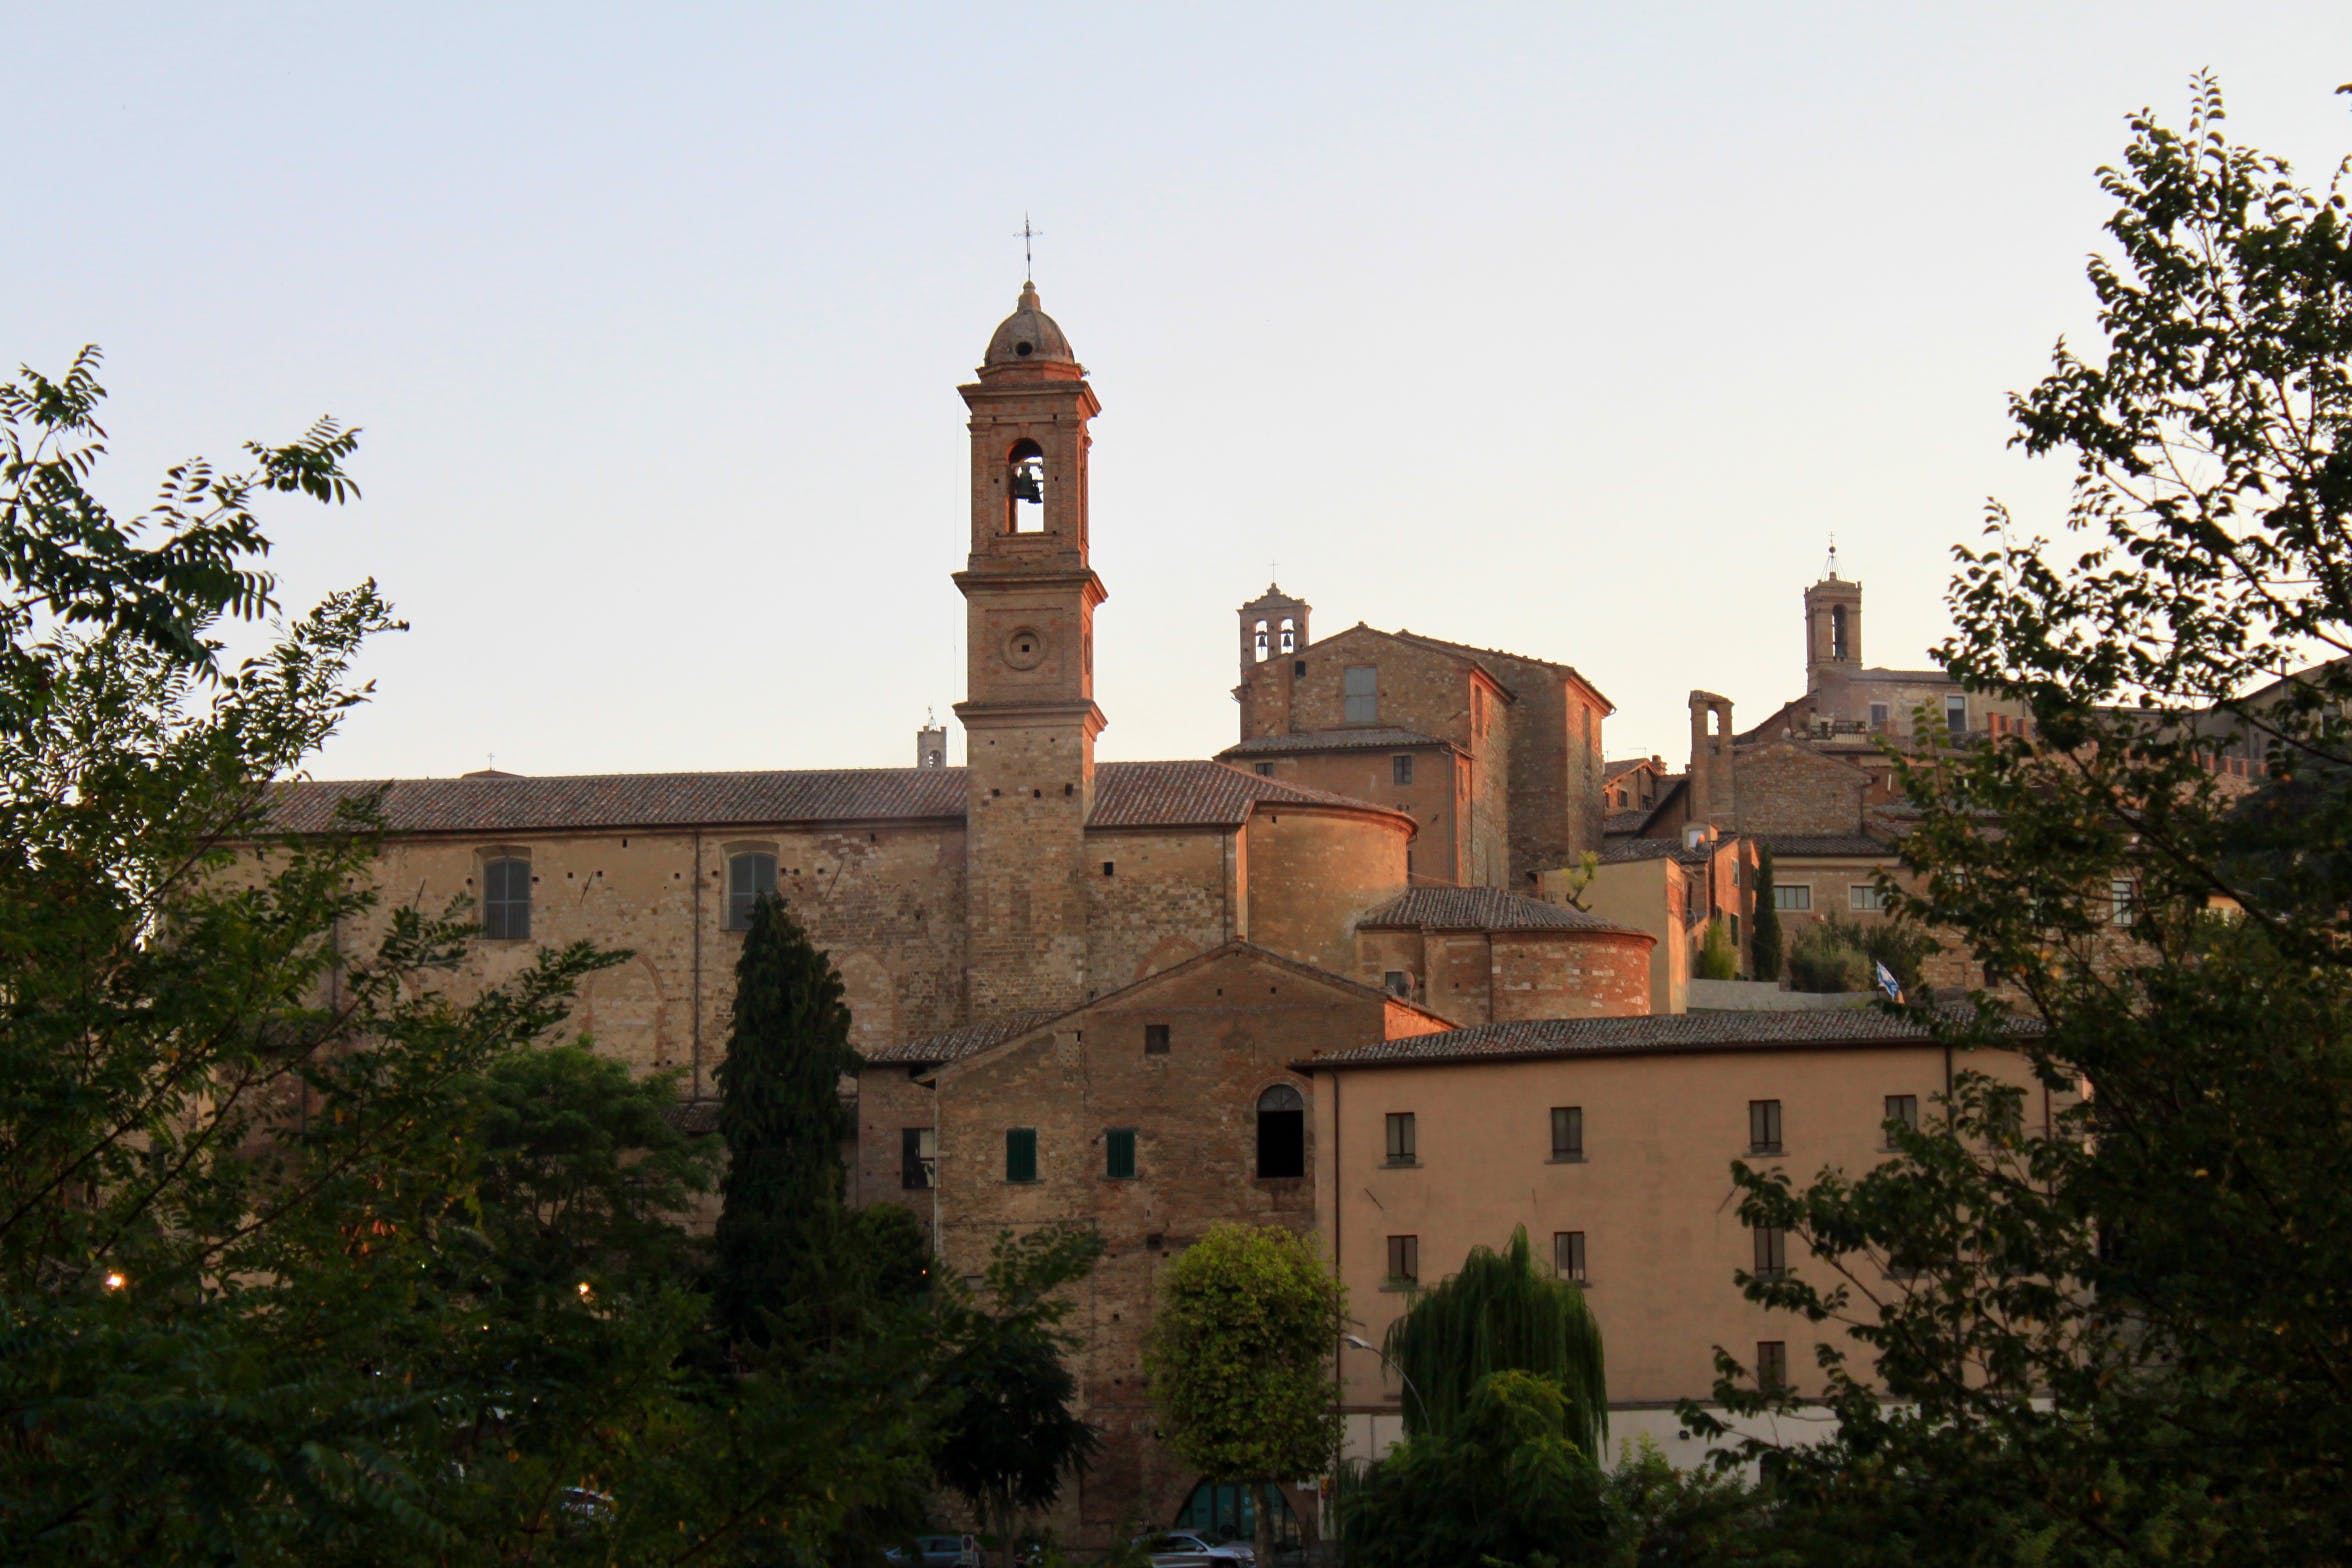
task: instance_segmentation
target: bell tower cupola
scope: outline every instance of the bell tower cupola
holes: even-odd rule
[[[1106,721],[1094,701],[1094,612],[1108,595],[1089,562],[1088,503],[1089,422],[1101,409],[1063,330],[1043,311],[1034,283],[1025,283],[1014,311],[994,330],[975,381],[958,389],[970,410],[970,548],[966,566],[953,580],[967,602],[967,692],[955,710],[967,733],[967,1008],[974,1019],[1015,1007],[1071,1006],[1085,998],[1087,885],[1082,874],[1085,823],[1093,802],[1095,737]]]

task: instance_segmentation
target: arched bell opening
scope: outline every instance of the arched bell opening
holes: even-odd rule
[[[1005,531],[1009,534],[1032,534],[1045,532],[1045,500],[1047,477],[1043,450],[1035,441],[1025,439],[1016,443],[1008,453],[1005,480],[1007,492]]]

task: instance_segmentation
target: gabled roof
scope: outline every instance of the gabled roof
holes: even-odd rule
[[[966,773],[960,767],[797,771],[283,782],[275,785],[274,830],[296,834],[330,831],[341,803],[382,790],[384,824],[391,832],[521,833],[535,831],[852,822],[962,821],[966,806]],[[1261,776],[1214,760],[1100,764],[1090,828],[1239,826],[1259,804],[1334,807],[1397,816],[1391,808]]]
[[[1608,813],[1603,818],[1603,831],[1605,836],[1631,837],[1637,834],[1653,813],[1652,807],[1640,807]]]
[[[1852,1008],[1650,1015],[1624,1017],[1506,1022],[1374,1042],[1292,1064],[1300,1072],[1605,1056],[1695,1054],[1728,1051],[1882,1046],[1924,1043],[1931,1038],[1928,1028],[1913,1018],[1871,1005]],[[2039,1032],[2039,1021],[2013,1017],[2005,1020],[2004,1033],[2022,1038]]]
[[[1655,766],[1663,777],[1666,771],[1661,759],[1653,756],[1605,761],[1603,769],[1603,782],[1612,782],[1627,774],[1643,768]]]
[[[1052,1008],[1016,1010],[979,1023],[966,1025],[910,1041],[862,1049],[857,1053],[866,1065],[934,1066],[976,1055],[1062,1016]]]
[[[1542,902],[1502,889],[1483,887],[1416,887],[1359,920],[1359,929],[1396,929],[1512,931],[1547,930],[1649,935],[1576,908]]]
[[[1656,859],[1673,859],[1684,864],[1704,864],[1712,852],[1710,848],[1687,849],[1678,838],[1636,837],[1606,838],[1598,853],[1601,863],[1605,865]]]
[[[1452,741],[1400,728],[1363,727],[1264,735],[1248,738],[1220,752],[1219,759],[1362,749],[1389,749],[1436,746],[1460,750]]]
[[[1479,647],[1413,633],[1401,629],[1394,635],[1404,640],[1469,657],[1480,661],[1497,659],[1544,667],[1558,672],[1582,686],[1613,713],[1616,706],[1573,666],[1565,663],[1498,649]],[[1494,676],[1501,685],[1500,676]]]

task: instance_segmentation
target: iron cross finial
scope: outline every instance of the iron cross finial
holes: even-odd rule
[[[1031,225],[1029,214],[1025,212],[1022,236],[1024,240],[1025,280],[1033,283],[1034,273],[1033,248],[1033,238],[1038,237],[1041,231],[1034,231]]]

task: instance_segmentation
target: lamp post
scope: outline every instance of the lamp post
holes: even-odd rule
[[[1345,1333],[1340,1337],[1347,1346],[1375,1354],[1387,1368],[1396,1372],[1404,1389],[1422,1409],[1425,1430],[1431,1429],[1432,1425],[1426,1402],[1405,1372],[1381,1349],[1353,1333]]]

